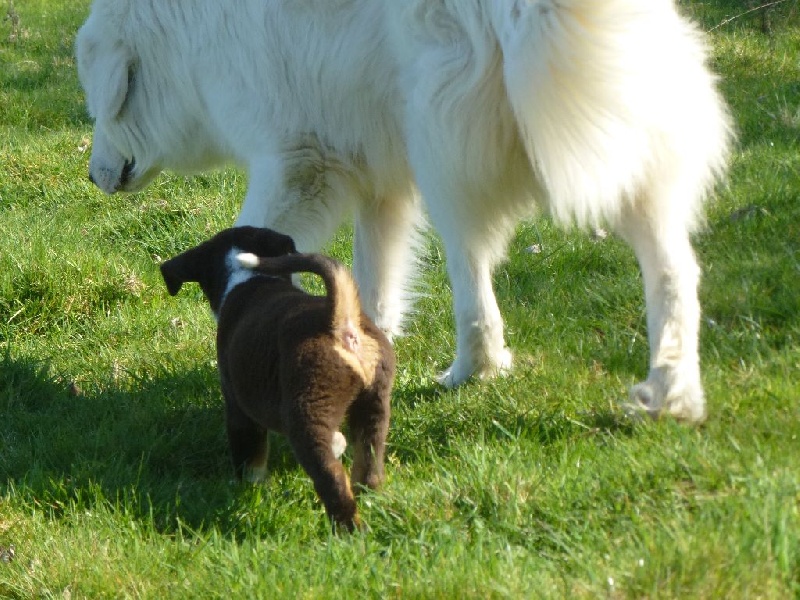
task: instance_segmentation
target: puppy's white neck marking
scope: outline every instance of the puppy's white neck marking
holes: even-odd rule
[[[260,274],[242,266],[236,258],[243,251],[236,247],[232,247],[228,252],[225,259],[225,264],[227,271],[227,284],[225,289],[222,294],[219,305],[220,311],[229,293],[236,287],[255,277],[261,276]]]

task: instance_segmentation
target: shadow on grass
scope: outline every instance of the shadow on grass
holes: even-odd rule
[[[143,522],[151,522],[157,531],[170,533],[186,525],[194,531],[216,526],[223,531],[235,531],[240,520],[241,499],[254,495],[253,486],[233,484],[216,370],[212,366],[184,372],[162,372],[123,387],[112,387],[96,392],[78,390],[73,383],[51,375],[47,365],[28,358],[12,358],[8,352],[0,358],[0,490],[0,495],[10,494],[54,519],[94,509],[99,503]],[[286,442],[273,438],[270,460],[271,477],[279,479],[282,474],[299,469]]]
[[[542,447],[552,446],[580,438],[593,437],[600,439],[606,436],[625,437],[633,436],[640,421],[629,418],[622,407],[590,409],[576,413],[574,405],[560,405],[550,400],[529,408],[513,403],[504,405],[501,398],[508,390],[505,386],[498,392],[491,390],[493,383],[470,382],[465,385],[466,394],[462,396],[438,386],[407,387],[395,388],[392,402],[396,406],[394,421],[389,437],[389,452],[405,465],[429,461],[431,452],[441,458],[460,453],[461,444],[466,440],[475,440],[480,444],[530,443]],[[470,390],[470,386],[483,386],[490,388],[485,394]]]

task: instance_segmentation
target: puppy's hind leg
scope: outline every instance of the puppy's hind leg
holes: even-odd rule
[[[348,421],[353,441],[354,459],[351,473],[354,492],[358,493],[358,486],[364,486],[376,490],[384,481],[384,467],[385,445],[389,427],[392,378],[390,370],[381,367],[372,388],[362,392],[350,407],[348,413]]]
[[[314,420],[300,410],[295,410],[284,416],[286,434],[297,460],[312,480],[316,491],[324,506],[329,517],[335,525],[343,527],[350,532],[360,526],[355,499],[351,491],[348,479],[342,464],[335,455],[332,446],[333,435],[337,427],[331,427]]]
[[[235,402],[226,395],[226,427],[232,461],[237,479],[254,482],[263,481],[267,475],[267,465],[269,453],[269,442],[267,431],[251,420],[248,416],[244,414]]]

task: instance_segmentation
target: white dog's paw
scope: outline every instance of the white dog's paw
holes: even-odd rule
[[[372,319],[375,325],[385,334],[389,341],[393,343],[395,339],[403,336],[404,311],[399,306],[387,308],[382,301],[379,308],[374,311],[366,311]]]
[[[332,450],[337,460],[341,458],[345,451],[347,444],[346,440],[343,434],[339,431],[334,431],[332,438]]]
[[[707,417],[705,397],[701,386],[698,383],[696,386],[686,387],[679,393],[671,393],[667,398],[665,404],[666,412],[676,419],[683,422],[693,424],[701,424]]]
[[[657,418],[664,414],[668,414],[680,421],[694,424],[698,424],[704,421],[706,417],[706,407],[702,388],[699,384],[678,386],[674,384],[669,388],[665,385],[664,378],[650,376],[648,380],[632,387],[630,391],[629,403],[625,407],[628,412],[634,414],[646,414],[653,418]]]
[[[494,375],[507,373],[513,367],[513,354],[508,348],[504,347],[497,358],[493,367],[492,368],[492,374]]]
[[[439,384],[447,388],[453,388],[465,382],[474,375],[481,379],[488,379],[503,374],[511,369],[513,362],[513,356],[508,348],[503,348],[492,360],[481,366],[474,365],[472,361],[462,359],[461,355],[457,358],[450,367],[437,376],[437,380]]]
[[[385,335],[390,344],[394,345],[395,338],[398,334],[394,331],[391,329],[387,329],[381,328],[382,333]]]
[[[651,384],[647,382],[643,382],[633,386],[629,393],[629,402],[624,405],[626,412],[632,416],[648,415],[653,418],[658,418],[661,413],[661,400]]]
[[[700,424],[705,421],[707,414],[704,400],[700,403],[693,401],[678,400],[669,404],[668,413],[678,420],[692,424]]]
[[[454,362],[450,367],[440,373],[436,377],[436,381],[445,388],[451,389],[458,386],[470,376],[468,374],[466,378],[457,377],[453,370],[459,368]]]

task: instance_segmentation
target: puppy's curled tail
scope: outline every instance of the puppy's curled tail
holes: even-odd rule
[[[337,343],[335,348],[345,360],[361,377],[367,386],[373,381],[379,353],[379,349],[376,341],[364,333],[360,326],[362,311],[357,286],[349,271],[342,263],[321,254],[311,253],[300,253],[288,254],[276,257],[260,257],[250,253],[240,253],[235,258],[242,267],[269,275],[289,275],[293,273],[306,272],[318,275],[323,281],[332,311],[331,326],[333,335]]]

